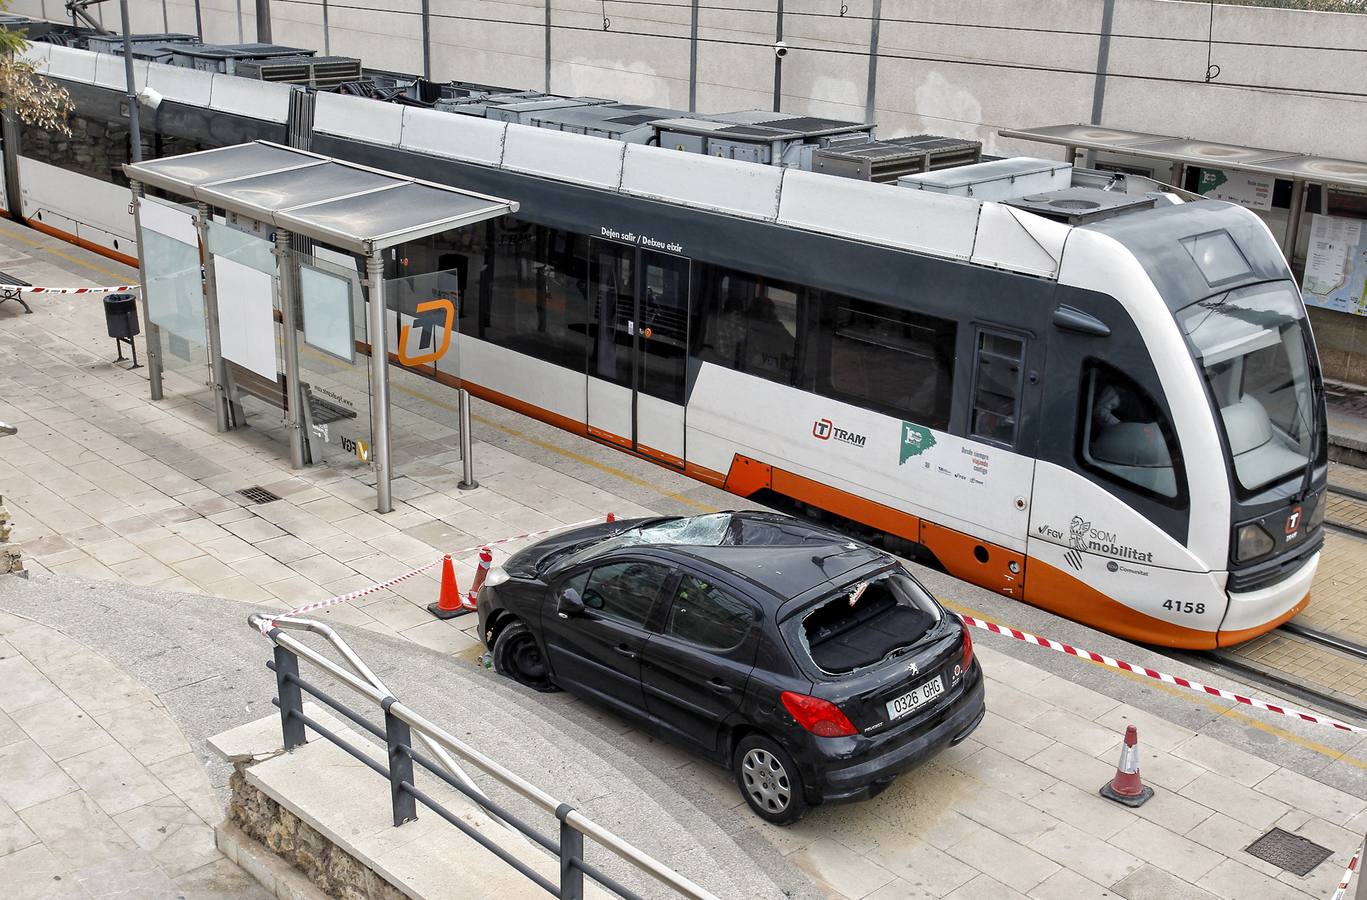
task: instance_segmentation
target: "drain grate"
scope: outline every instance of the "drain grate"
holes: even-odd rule
[[[238,491],[239,494],[256,504],[265,504],[281,499],[279,496],[264,488],[259,486],[252,486]]]
[[[1303,877],[1332,855],[1332,851],[1305,838],[1275,827],[1247,847],[1245,851],[1260,859]]]

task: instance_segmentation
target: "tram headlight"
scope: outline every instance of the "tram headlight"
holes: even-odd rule
[[[1275,541],[1261,526],[1255,523],[1250,523],[1239,528],[1237,535],[1237,543],[1235,557],[1238,562],[1245,562],[1257,558],[1271,552],[1275,547]]]

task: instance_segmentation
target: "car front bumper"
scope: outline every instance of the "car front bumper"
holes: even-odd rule
[[[975,659],[964,688],[953,701],[934,713],[930,724],[918,727],[905,734],[891,733],[871,737],[862,735],[846,739],[814,739],[819,756],[815,766],[804,772],[809,803],[836,803],[869,799],[886,789],[898,775],[937,753],[966,739],[981,722],[985,714],[985,687],[981,669]]]

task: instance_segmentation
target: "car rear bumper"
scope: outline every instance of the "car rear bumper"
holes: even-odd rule
[[[834,752],[808,778],[808,801],[814,803],[848,802],[871,798],[886,788],[898,775],[938,752],[967,738],[977,727],[985,715],[985,688],[981,670],[975,660],[968,685],[951,705],[937,713],[938,722],[908,739],[895,735],[851,739],[857,743],[852,753],[849,748],[831,748]]]

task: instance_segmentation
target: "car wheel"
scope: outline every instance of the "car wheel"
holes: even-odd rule
[[[798,821],[808,810],[801,777],[790,754],[770,738],[760,735],[749,735],[740,741],[733,758],[733,768],[739,789],[752,810],[763,819],[776,825],[786,825]]]
[[[502,628],[495,641],[492,653],[495,671],[539,692],[550,692],[558,690],[551,681],[549,667],[540,647],[526,624],[516,620]]]

